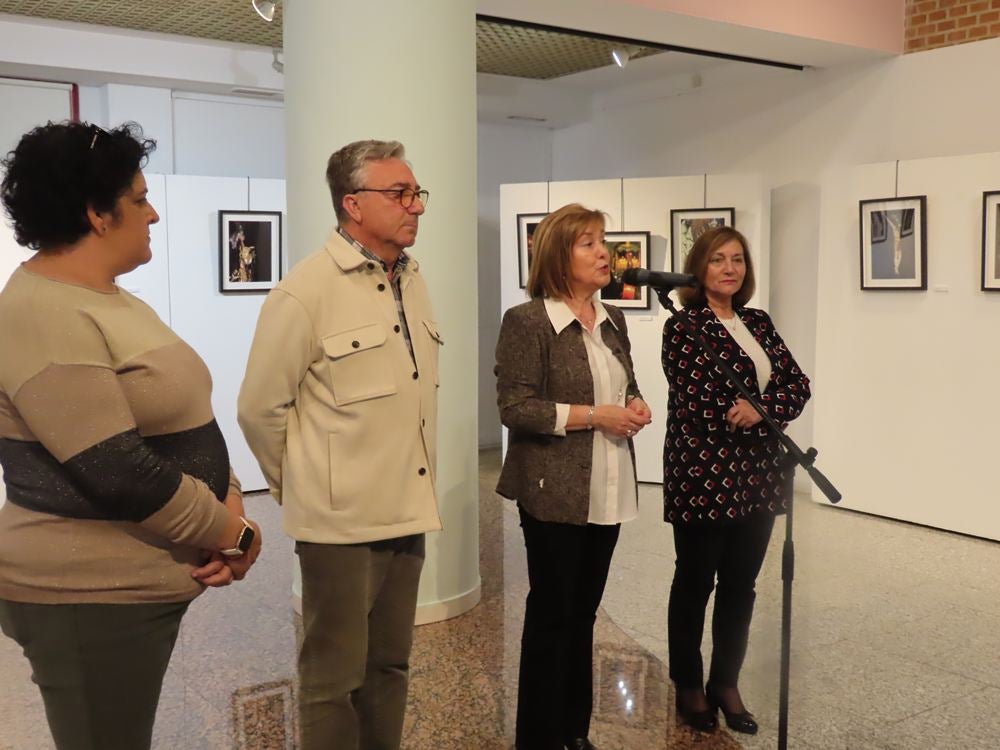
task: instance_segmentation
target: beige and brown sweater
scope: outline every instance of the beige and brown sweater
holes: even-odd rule
[[[0,294],[0,456],[8,500],[0,509],[0,599],[40,603],[119,603],[184,601],[196,597],[203,588],[189,576],[204,547],[212,546],[224,531],[228,512],[220,501],[240,487],[230,471],[227,449],[211,408],[211,377],[203,361],[142,302],[125,291],[103,292],[42,277],[20,267]]]

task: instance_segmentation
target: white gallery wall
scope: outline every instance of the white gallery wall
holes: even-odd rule
[[[899,161],[887,162],[831,170],[823,177],[817,311],[816,369],[822,376],[822,392],[815,405],[815,437],[823,449],[823,467],[844,492],[844,507],[1000,540],[1000,518],[995,471],[997,407],[995,400],[1000,351],[995,342],[1000,312],[1000,293],[981,291],[982,233],[982,192],[1000,190],[1000,153]],[[861,291],[859,276],[859,200],[898,196],[927,195],[927,291]]]
[[[517,213],[546,213],[574,201],[607,213],[607,231],[648,231],[652,234],[648,267],[654,270],[671,270],[668,259],[670,244],[670,210],[680,208],[735,207],[735,226],[748,237],[752,247],[752,257],[761,280],[751,304],[766,309],[770,212],[768,192],[757,175],[698,175],[693,176],[510,184],[501,186],[500,214],[501,252],[501,308],[505,310],[529,299],[519,284],[517,233]],[[662,328],[669,315],[654,296],[649,310],[624,309],[638,385],[652,411],[652,423],[637,435],[634,440],[639,481],[662,482],[662,452],[666,421],[666,384],[661,365]]]

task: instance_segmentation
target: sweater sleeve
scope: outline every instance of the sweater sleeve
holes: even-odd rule
[[[22,420],[52,459],[39,459],[37,472],[61,471],[105,518],[136,522],[175,543],[203,547],[213,546],[224,531],[228,512],[204,482],[184,473],[156,454],[139,433],[135,421],[111,363],[98,361],[109,356],[97,349],[89,362],[83,364],[52,362],[21,385],[12,401]],[[65,515],[73,516],[72,497],[66,497]],[[53,458],[59,467],[48,466]]]

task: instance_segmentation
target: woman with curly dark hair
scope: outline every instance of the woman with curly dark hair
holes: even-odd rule
[[[0,508],[0,628],[23,648],[44,702],[50,729],[58,750],[140,750],[149,746],[161,686],[184,611],[205,586],[222,586],[244,576],[260,551],[259,528],[244,518],[240,486],[230,470],[227,449],[210,407],[211,379],[204,362],[143,303],[116,285],[115,280],[151,258],[149,227],[160,219],[149,201],[141,168],[154,146],[134,123],[108,131],[82,123],[49,124],[28,132],[4,161],[0,195],[19,243],[36,251],[12,276],[0,295],[0,454],[8,500]]]

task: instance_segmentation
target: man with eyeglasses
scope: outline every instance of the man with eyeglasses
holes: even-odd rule
[[[238,420],[276,499],[282,504],[285,530],[295,539],[302,573],[303,640],[299,657],[302,750],[387,750],[400,747],[418,583],[424,556],[424,532],[441,529],[435,491],[438,355],[442,341],[419,265],[405,250],[414,244],[429,195],[416,181],[399,142],[361,141],[347,145],[330,156],[326,175],[339,223],[322,249],[302,261],[270,292],[262,308],[238,403]]]

